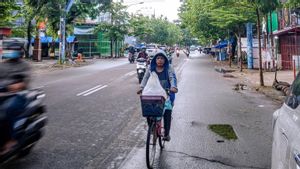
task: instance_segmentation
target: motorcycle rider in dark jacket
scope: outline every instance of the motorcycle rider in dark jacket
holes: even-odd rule
[[[146,47],[142,47],[142,51],[139,53],[137,58],[145,58],[143,59],[148,60],[148,54],[146,52]]]
[[[2,131],[0,132],[7,132],[9,135],[9,141],[6,142],[2,148],[0,146],[0,155],[5,153],[9,151],[17,144],[17,140],[14,133],[13,128],[17,116],[23,111],[25,107],[26,100],[25,96],[15,95],[8,97],[3,93],[14,93],[22,91],[28,88],[30,79],[30,72],[31,68],[30,68],[29,64],[22,60],[22,57],[24,53],[22,44],[16,43],[12,43],[4,47],[4,53],[3,57],[6,59],[2,62],[0,62],[0,87],[2,91],[0,91],[0,103],[1,107],[0,114],[1,119],[0,120],[0,126],[8,124],[8,131]],[[5,50],[11,51],[6,54]]]

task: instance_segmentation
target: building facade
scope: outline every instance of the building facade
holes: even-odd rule
[[[272,26],[273,24],[277,30],[273,30],[273,34],[276,38],[274,39],[278,39],[278,55],[280,56],[278,59],[279,64],[280,64],[282,69],[287,70],[293,69],[295,63],[293,62],[299,62],[300,60],[300,8],[292,9],[284,8],[277,11],[277,21],[275,16]],[[276,24],[278,25],[276,28]]]

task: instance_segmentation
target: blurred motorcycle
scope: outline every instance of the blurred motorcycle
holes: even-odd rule
[[[38,141],[42,138],[44,130],[44,126],[45,126],[47,122],[47,118],[45,115],[46,110],[43,104],[44,96],[45,98],[45,93],[41,89],[37,89],[25,90],[20,92],[14,93],[10,93],[4,92],[5,88],[1,87],[0,90],[0,111],[4,111],[2,110],[5,109],[5,101],[11,97],[20,96],[26,98],[25,110],[21,111],[16,118],[17,119],[13,127],[14,133],[16,133],[16,138],[18,142],[11,150],[5,153],[0,155],[0,164],[1,164],[15,157],[23,157],[29,154]],[[3,117],[3,113],[1,113],[0,120],[0,148],[4,146],[6,142],[11,138],[7,137],[9,128],[8,124],[6,122],[7,117]]]

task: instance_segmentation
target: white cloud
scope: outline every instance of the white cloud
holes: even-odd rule
[[[172,20],[178,19],[178,10],[180,6],[181,5],[180,0],[123,0],[124,4],[128,5],[128,12],[133,13],[139,13],[150,16],[151,14],[152,16],[155,12],[156,17],[162,15],[167,17],[169,21],[174,21]],[[141,2],[145,2],[142,4],[137,4]]]

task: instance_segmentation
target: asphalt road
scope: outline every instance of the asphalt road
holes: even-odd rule
[[[13,161],[2,167],[9,169],[46,169],[50,168],[65,169],[88,168],[118,168],[132,148],[138,144],[144,139],[141,135],[141,131],[144,126],[144,120],[141,115],[139,98],[136,92],[139,87],[138,80],[136,76],[136,64],[129,64],[127,59],[117,59],[113,60],[101,60],[92,65],[78,68],[72,68],[61,71],[56,71],[47,73],[37,74],[33,79],[32,87],[42,87],[45,91],[47,96],[45,102],[48,111],[49,123],[47,126],[45,135],[37,145],[29,156],[23,159]],[[174,66],[182,65],[183,58],[175,61]]]
[[[272,126],[272,114],[279,106],[264,96],[250,91],[238,91],[232,90],[236,80],[225,80],[221,73],[214,72],[214,66],[210,58],[204,55],[193,55],[186,61],[180,74],[181,80],[179,84],[179,92],[176,97],[175,105],[173,113],[173,117],[171,133],[171,142],[166,144],[166,148],[160,154],[156,160],[155,169],[231,169],[235,168],[242,169],[269,169],[271,164]],[[145,150],[144,143],[135,147],[127,158],[122,164],[120,169],[146,168],[145,159]],[[231,124],[239,139],[235,140],[227,140],[217,135],[208,129],[209,124]],[[146,138],[146,132],[144,132],[144,138]]]
[[[141,115],[139,98],[136,94],[138,83],[134,64],[129,64],[125,58],[115,60],[101,60],[89,66],[39,74],[34,78],[33,87],[43,87],[47,95],[45,102],[48,109],[49,124],[47,126],[45,135],[30,155],[23,159],[12,161],[2,168],[15,169],[75,169],[79,168],[90,169],[145,169],[145,141],[146,137],[145,122]],[[179,58],[174,58],[174,64],[179,80],[179,92],[176,99],[171,133],[172,141],[166,145],[166,149],[157,157],[156,168],[167,169],[188,169],[245,168],[270,168],[271,140],[271,124],[272,112],[278,107],[265,97],[249,92],[237,92],[232,90],[233,82],[224,80],[222,76],[213,70],[213,65],[207,56],[194,54],[189,60],[182,54]],[[236,142],[224,140],[223,144],[216,141],[223,139],[207,129],[207,124],[231,124],[239,138]]]

